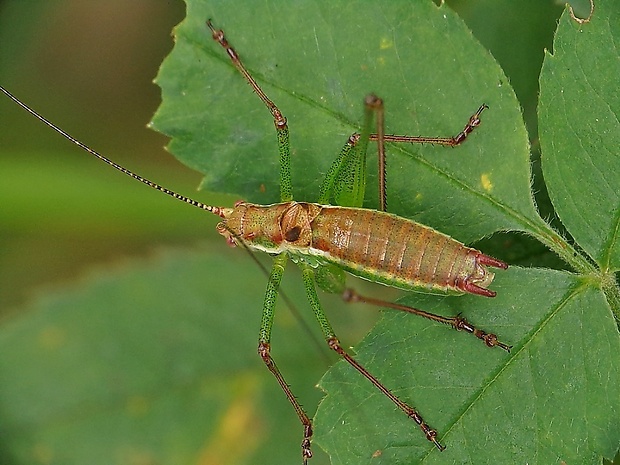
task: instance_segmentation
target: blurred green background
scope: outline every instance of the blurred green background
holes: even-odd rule
[[[163,150],[167,139],[145,127],[159,104],[159,90],[152,82],[160,63],[172,47],[171,29],[185,16],[183,2],[122,1],[100,2],[71,1],[10,1],[0,3],[0,81],[16,95],[81,140],[133,170],[160,181],[169,187],[193,195],[200,179]],[[144,187],[138,186],[70,146],[67,142],[3,98],[0,104],[0,171],[2,175],[0,186],[0,306],[4,314],[29,299],[33,290],[73,280],[94,264],[110,264],[124,257],[146,254],[155,247],[166,244],[187,244],[211,234],[215,220],[192,209],[184,208]]]
[[[101,2],[74,0],[59,1],[8,0],[0,3],[0,82],[25,102],[87,144],[133,170],[184,194],[210,200],[208,195],[195,192],[200,178],[165,152],[166,138],[145,127],[159,104],[159,91],[152,81],[163,58],[172,49],[171,29],[184,17],[184,4],[180,1],[116,0]],[[6,316],[31,299],[34,292],[75,280],[93,266],[106,266],[128,257],[145,256],[158,247],[174,244],[189,246],[199,240],[222,240],[212,229],[217,220],[179,204],[129,180],[82,153],[4,98],[0,102],[0,314]],[[551,49],[555,24],[564,7],[557,0],[453,0],[446,2],[459,13],[480,40],[502,65],[521,101],[533,143],[536,149],[535,109],[537,93],[537,79],[545,48]],[[586,1],[573,2],[581,15],[587,14]]]

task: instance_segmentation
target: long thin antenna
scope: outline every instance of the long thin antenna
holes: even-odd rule
[[[136,174],[102,155],[88,146],[78,140],[25,104],[3,87],[0,85],[0,90],[15,103],[39,120],[71,142],[90,154],[128,176],[145,184],[154,189],[164,193],[176,199],[224,218],[230,210],[229,208],[219,207],[208,205],[170,190],[137,174]]]
[[[176,199],[224,218],[232,209],[224,207],[217,207],[208,205],[172,191],[139,175],[138,175],[109,159],[78,140],[25,104],[3,87],[0,85],[0,90],[15,103],[39,120],[71,142],[90,154],[128,176],[145,184],[152,188],[171,196]],[[329,358],[325,354],[324,344],[320,343],[310,328],[293,302],[282,289],[279,294],[295,318],[309,336],[323,358],[329,362]],[[259,268],[264,275],[269,279],[269,273],[262,263],[258,260],[244,241],[240,240],[239,242]]]

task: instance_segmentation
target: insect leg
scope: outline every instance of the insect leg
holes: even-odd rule
[[[352,207],[361,207],[364,200],[366,181],[366,157],[374,109],[368,102],[369,98],[367,96],[365,107],[364,120],[361,133],[355,133],[350,136],[337,158],[332,164],[320,188],[318,203]]]
[[[362,205],[365,188],[365,176],[366,154],[368,141],[377,141],[378,161],[379,210],[387,212],[386,163],[385,142],[429,143],[450,146],[456,146],[464,142],[469,134],[481,123],[480,115],[488,106],[484,104],[472,115],[462,131],[453,137],[435,137],[396,135],[385,135],[384,103],[382,99],[373,94],[368,94],[365,99],[365,118],[361,134],[355,133],[350,136],[339,156],[332,165],[320,190],[319,203],[329,203],[332,197],[337,205],[358,207]],[[369,134],[373,113],[376,113],[376,133]],[[354,196],[347,196],[347,192],[352,192]]]
[[[365,97],[365,114],[361,133],[355,133],[351,135],[339,155],[330,168],[320,189],[318,203],[327,204],[333,199],[336,205],[355,207],[361,207],[363,203],[366,183],[366,156],[368,144],[371,137],[370,130],[373,118],[373,113],[376,113],[377,133],[372,135],[378,142],[379,199],[379,209],[385,212],[387,207],[386,192],[386,166],[384,136],[384,110],[383,101],[372,93]]]
[[[366,97],[365,103],[367,107],[373,109],[376,113],[376,120],[377,130],[376,137],[378,148],[378,170],[379,192],[379,206],[381,211],[387,211],[386,173],[385,141],[384,118],[384,109],[383,100],[372,94]]]
[[[437,431],[431,428],[423,419],[416,409],[404,402],[395,395],[386,387],[382,383],[347,352],[343,349],[326,316],[322,308],[316,292],[315,284],[314,271],[309,265],[301,263],[300,266],[302,270],[302,275],[307,295],[328,345],[333,350],[337,353],[362,375],[367,379],[410,418],[416,422],[425,435],[427,439],[433,443],[440,451],[446,448],[437,441]]]
[[[348,200],[342,197],[343,190],[346,196],[348,193],[354,197],[358,196],[353,194],[352,189],[346,184],[340,183],[340,179],[345,171],[350,168],[351,160],[355,155],[355,148],[359,140],[360,135],[356,133],[351,135],[335,160],[330,167],[323,182],[320,186],[318,204],[331,204],[345,206],[361,206],[354,204],[359,203],[359,199],[352,199]],[[361,200],[363,202],[363,193]]]
[[[433,137],[398,135],[386,135],[384,127],[384,107],[382,99],[372,95],[366,96],[366,106],[371,108],[376,112],[377,126],[377,134],[369,134],[369,140],[378,142],[378,170],[379,192],[379,209],[382,211],[387,211],[386,176],[386,166],[385,141],[392,142],[427,143],[449,146],[453,147],[462,143],[467,137],[480,123],[480,115],[484,109],[489,107],[485,104],[481,105],[475,114],[471,116],[468,122],[462,131],[455,136],[446,138],[442,137]]]
[[[462,131],[455,136],[449,137],[433,137],[419,136],[397,135],[382,135],[378,132],[377,134],[370,134],[369,139],[372,141],[378,141],[382,136],[385,142],[398,142],[419,143],[423,144],[428,143],[454,147],[464,142],[468,136],[475,128],[481,124],[480,116],[483,111],[489,107],[485,104],[482,104],[476,112],[472,115]]]
[[[481,329],[475,327],[464,318],[459,315],[455,317],[446,317],[411,307],[360,295],[356,291],[351,288],[347,288],[343,294],[343,299],[347,302],[360,302],[407,312],[416,315],[441,323],[448,325],[459,331],[464,331],[474,335],[485,343],[489,347],[499,347],[509,352],[512,346],[507,345],[499,341],[496,335],[492,333],[488,333]]]
[[[271,271],[265,296],[259,336],[258,352],[266,366],[276,379],[282,389],[293,407],[303,426],[304,431],[301,445],[303,462],[306,465],[308,459],[312,457],[311,447],[312,427],[312,423],[310,418],[306,413],[294,395],[270,354],[270,341],[273,322],[275,305],[279,287],[288,258],[286,254],[281,254],[276,257]]]
[[[289,131],[286,118],[282,114],[278,107],[267,96],[243,64],[234,48],[230,45],[225,36],[224,31],[215,29],[210,19],[206,23],[212,33],[213,39],[221,45],[226,51],[233,64],[242,75],[270,112],[272,114],[277,133],[278,148],[280,157],[280,179],[281,201],[284,202],[293,200],[290,161]]]

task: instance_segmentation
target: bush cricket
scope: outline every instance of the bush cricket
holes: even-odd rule
[[[414,308],[360,295],[345,284],[345,272],[371,281],[405,290],[426,289],[493,297],[497,294],[488,288],[495,276],[487,267],[506,269],[508,265],[431,228],[387,212],[385,143],[426,143],[453,147],[463,143],[479,125],[481,113],[488,107],[484,104],[472,115],[462,131],[453,137],[430,137],[384,134],[384,102],[372,93],[364,99],[365,112],[361,131],[350,136],[322,182],[317,203],[294,201],[291,177],[291,158],[287,120],[276,105],[263,91],[246,68],[222,31],[215,28],[209,19],[206,23],[214,39],[226,52],[232,63],[272,115],[276,131],[280,165],[280,204],[262,205],[239,201],[232,207],[211,206],[177,193],[136,174],[98,153],[31,109],[2,87],[1,91],[17,104],[58,133],[87,152],[128,176],[177,199],[221,217],[217,230],[232,245],[265,252],[275,257],[265,295],[259,335],[258,353],[283,390],[303,426],[302,459],[305,465],[311,456],[312,421],[295,397],[270,354],[271,333],[280,281],[289,258],[300,267],[307,296],[327,345],[370,382],[420,427],[426,438],[440,450],[444,449],[436,430],[429,426],[414,407],[402,401],[344,349],[326,317],[316,291],[316,285],[327,292],[340,293],[347,302],[361,302],[408,312],[472,334],[490,347],[511,348],[492,334],[478,328],[461,316],[446,317]],[[366,182],[366,154],[369,141],[377,142],[379,173],[379,211],[362,208]],[[376,132],[371,133],[374,121]]]

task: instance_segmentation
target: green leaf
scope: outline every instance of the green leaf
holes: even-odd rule
[[[251,23],[237,9],[196,1],[189,4],[187,20],[177,29],[180,45],[164,64],[158,78],[165,100],[154,122],[156,127],[174,137],[169,149],[181,159],[205,173],[204,188],[240,194],[250,201],[263,202],[278,201],[278,171],[274,131],[268,113],[246,87],[222,50],[204,43],[203,17],[211,17],[224,31],[257,81],[288,117],[291,132],[295,197],[300,200],[314,199],[321,178],[349,133],[359,130],[362,97],[371,90],[386,101],[387,133],[447,135],[457,132],[482,101],[491,107],[483,116],[483,124],[462,147],[450,152],[438,147],[389,146],[389,210],[423,222],[468,242],[498,230],[523,230],[542,241],[576,269],[591,275],[591,279],[543,270],[512,269],[498,277],[495,287],[502,297],[481,303],[479,298],[406,298],[406,303],[432,311],[464,315],[516,347],[510,355],[490,351],[475,340],[403,315],[387,317],[357,349],[359,360],[397,394],[417,406],[450,447],[441,456],[414,426],[369,384],[342,361],[321,383],[327,394],[316,415],[316,441],[328,451],[334,463],[364,463],[380,456],[382,463],[410,463],[452,460],[457,463],[546,463],[557,460],[594,462],[613,455],[618,442],[617,401],[601,399],[618,399],[618,335],[609,306],[599,289],[605,279],[537,215],[530,190],[529,147],[518,104],[503,72],[452,12],[429,2],[392,3],[379,8],[360,1],[331,6],[304,3],[290,8],[277,6],[282,22],[273,20],[270,8],[252,13]],[[576,401],[583,409],[558,415],[559,407]],[[581,328],[578,345],[567,345],[567,335]],[[376,207],[373,183],[366,193],[367,207]],[[188,63],[195,69],[190,83],[179,69]],[[210,111],[183,112],[192,105],[207,105]],[[607,297],[612,303],[618,288],[606,284]],[[205,94],[217,93],[218,109]],[[600,359],[598,372],[584,369]],[[211,131],[185,131],[188,124]],[[575,427],[574,416],[585,419]],[[372,22],[354,20],[372,17]]]
[[[579,25],[566,13],[560,22],[553,55],[547,54],[541,75],[540,112],[540,139],[543,152],[542,165],[550,196],[558,215],[570,234],[603,270],[613,272],[620,269],[620,161],[620,96],[617,91],[620,68],[620,56],[617,45],[620,41],[620,10],[613,1],[596,2],[595,15],[590,23]]]
[[[294,196],[299,200],[315,200],[323,175],[351,132],[359,130],[364,95],[373,91],[386,101],[387,132],[435,136],[456,134],[483,101],[489,105],[481,125],[463,146],[453,150],[429,146],[389,146],[388,209],[426,223],[467,243],[498,230],[523,230],[556,251],[577,273],[512,267],[498,274],[492,288],[499,292],[496,299],[408,295],[403,302],[447,315],[461,314],[514,347],[510,354],[488,348],[471,336],[406,315],[389,312],[355,350],[356,357],[398,395],[418,408],[449,449],[440,454],[405,416],[346,364],[338,362],[320,384],[328,392],[316,415],[313,465],[328,462],[319,445],[327,450],[333,463],[600,463],[601,457],[612,457],[620,441],[619,340],[612,312],[619,305],[617,286],[539,218],[531,199],[529,144],[517,100],[500,68],[449,8],[420,0],[403,2],[265,3],[250,9],[246,2],[188,2],[188,18],[176,30],[176,46],[157,79],[165,98],[153,125],[173,137],[170,151],[205,175],[204,186],[209,190],[232,193],[260,203],[278,201],[279,184],[275,135],[272,119],[211,37],[204,23],[209,16],[226,34],[260,84],[286,114],[291,130]],[[301,428],[281,391],[254,352],[265,278],[239,251],[166,254],[143,265],[91,277],[75,289],[53,292],[0,329],[2,461],[10,463],[290,463],[299,460]],[[273,356],[310,413],[320,393],[312,388],[323,369],[287,312],[278,312]],[[571,170],[568,196],[554,195],[554,205],[573,237],[601,265],[617,263],[613,242],[589,237],[567,207],[585,195],[574,188],[579,170]],[[612,237],[616,204],[597,205],[587,217],[593,236]],[[345,347],[357,339],[344,335],[363,315],[329,313]],[[564,18],[557,41],[578,40],[600,26],[595,19],[578,31]],[[368,208],[376,205],[376,186],[370,181],[366,197]],[[542,105],[558,123],[556,99]],[[291,294],[293,302],[304,302],[299,282]],[[333,310],[335,300],[327,298],[326,309]],[[543,156],[554,155],[545,144]]]
[[[400,313],[386,313],[382,320],[356,349],[357,359],[404,400],[415,406],[426,421],[439,431],[446,450],[440,454],[421,434],[416,425],[364,380],[358,382],[350,367],[341,362],[326,374],[320,385],[329,394],[322,402],[316,417],[317,440],[330,453],[333,464],[374,463],[372,457],[380,454],[381,463],[517,463],[544,464],[562,460],[568,463],[600,463],[600,456],[613,457],[620,432],[618,337],[613,318],[600,291],[581,285],[578,278],[567,273],[513,268],[497,277],[495,288],[499,293],[496,299],[481,299],[471,296],[440,300],[419,297],[402,299],[403,303],[441,314],[462,313],[488,330],[492,328],[504,342],[515,344],[510,354],[488,349],[470,336]]]
[[[387,315],[357,348],[358,360],[396,393],[419,408],[426,421],[439,430],[448,449],[440,454],[421,436],[411,437],[414,425],[384,399],[364,382],[352,382],[351,368],[342,362],[325,376],[321,384],[329,394],[322,402],[316,420],[320,443],[331,453],[333,464],[371,463],[378,455],[382,463],[600,463],[601,457],[612,459],[618,447],[620,433],[619,338],[612,311],[618,311],[618,288],[607,277],[607,269],[582,276],[541,270],[513,268],[498,275],[494,284],[499,296],[492,301],[466,297],[438,302],[417,298],[402,299],[410,305],[444,314],[462,313],[498,333],[501,339],[515,345],[510,355],[493,354],[459,334],[446,335],[444,329],[426,322],[414,322],[405,315]],[[560,51],[547,59],[544,70],[554,70],[553,80],[548,74],[541,82],[541,114],[546,116],[545,126],[541,125],[543,160],[551,159],[550,173],[560,194],[551,193],[554,204],[570,232],[577,230],[591,242],[602,236],[597,257],[611,257],[617,225],[617,192],[609,186],[619,186],[620,177],[604,138],[587,130],[592,124],[583,124],[582,99],[587,100],[587,113],[606,114],[615,101],[615,81],[593,66],[575,65],[574,56],[567,60]],[[577,28],[565,14],[555,41],[561,47],[568,42],[584,56],[600,57],[601,31],[617,30],[617,12],[609,15],[603,4],[591,23]],[[592,198],[584,194],[582,174],[598,185],[593,194],[610,187],[609,198],[588,210],[585,205]],[[597,89],[597,100],[579,91],[579,86]],[[435,350],[438,338],[445,342],[443,351]],[[593,234],[585,230],[583,219],[588,220]],[[544,142],[543,130],[551,133]],[[570,144],[579,148],[563,151]],[[577,134],[567,136],[567,127]],[[610,105],[604,96],[612,96]],[[609,266],[609,258],[600,265]],[[617,123],[615,115],[608,120]],[[619,62],[615,54],[611,62]]]
[[[279,174],[275,132],[271,116],[233,66],[223,49],[211,39],[204,18],[212,18],[216,28],[222,28],[254,77],[288,119],[291,135],[294,196],[299,200],[312,201],[318,198],[318,189],[326,172],[350,134],[358,130],[362,121],[364,96],[372,91],[385,100],[387,133],[436,136],[454,136],[483,102],[491,107],[483,116],[483,124],[462,147],[452,151],[441,147],[401,144],[388,147],[388,202],[390,211],[413,218],[468,242],[502,229],[530,230],[547,228],[536,213],[530,192],[530,166],[527,136],[516,98],[499,66],[477,42],[456,15],[446,7],[438,8],[431,1],[395,2],[379,7],[368,2],[348,2],[343,5],[306,2],[255,9],[236,8],[229,2],[197,1],[188,2],[188,17],[176,29],[177,43],[174,51],[165,61],[156,82],[162,87],[163,103],[153,121],[153,127],[173,137],[168,149],[183,162],[205,174],[203,188],[237,194],[252,202],[265,203],[279,201]],[[373,180],[366,191],[367,206],[377,206],[377,187]]]
[[[194,463],[286,463],[299,454],[297,420],[256,353],[256,342],[261,295],[264,291],[264,277],[255,266],[242,283],[234,283],[239,271],[252,263],[247,257],[224,248],[225,253],[168,251],[138,266],[132,265],[112,274],[99,272],[75,288],[50,294],[25,311],[25,317],[4,324],[0,333],[0,370],[3,374],[0,402],[3,463],[89,464],[93,465],[149,463],[181,464]],[[309,340],[291,320],[290,313],[281,312],[274,353],[302,399],[317,401],[319,393],[306,380],[309,375],[317,380],[325,365],[297,342]],[[303,295],[294,288],[289,297],[297,302]],[[232,284],[243,287],[243,292],[233,292]],[[304,359],[303,367],[290,361]]]

